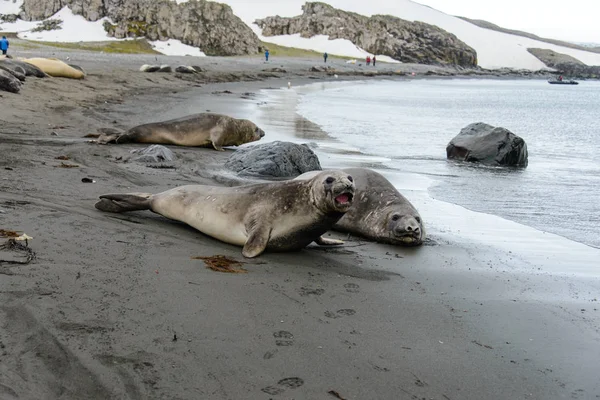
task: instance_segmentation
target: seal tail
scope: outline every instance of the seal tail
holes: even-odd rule
[[[95,205],[96,208],[102,211],[109,212],[118,213],[130,211],[145,210],[151,209],[151,194],[147,193],[133,193],[129,194],[111,194],[101,195],[100,200]]]

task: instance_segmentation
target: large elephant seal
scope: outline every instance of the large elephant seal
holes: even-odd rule
[[[168,218],[183,222],[212,237],[227,243],[243,246],[242,254],[249,258],[258,256],[266,249],[272,251],[284,251],[299,250],[314,241],[318,244],[341,244],[342,242],[320,237],[326,232],[350,209],[353,202],[355,188],[352,177],[342,171],[333,170],[318,174],[309,180],[297,181],[293,180],[236,187],[221,187],[198,185],[181,186],[158,194],[109,194],[100,196],[101,200],[94,205],[97,209],[109,212],[119,212],[149,209]]]
[[[247,119],[238,119],[224,115],[212,113],[201,113],[167,121],[144,124],[134,127],[123,133],[102,134],[96,142],[101,144],[114,143],[139,143],[168,144],[184,146],[207,147],[212,147],[217,150],[223,151],[223,146],[235,146],[259,140],[265,135],[264,131]]]
[[[82,79],[86,76],[83,72],[67,64],[62,61],[57,59],[45,58],[28,58],[20,60],[35,66],[48,75],[55,77],[61,77],[75,79]]]
[[[425,232],[422,219],[415,207],[402,195],[398,192],[390,182],[380,174],[372,170],[363,168],[349,168],[342,170],[355,179],[356,189],[356,199],[352,208],[334,225],[333,229],[338,231],[352,233],[378,242],[406,246],[417,246],[422,244],[425,237]],[[298,180],[311,179],[317,172],[313,171],[301,175],[294,179]]]

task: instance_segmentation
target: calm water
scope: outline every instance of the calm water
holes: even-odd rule
[[[434,179],[435,184],[428,189],[433,198],[461,205],[472,210],[493,214],[545,231],[555,233],[595,247],[600,247],[600,86],[599,82],[582,82],[577,86],[550,85],[542,81],[458,80],[421,80],[404,82],[386,81],[340,85],[309,91],[299,99],[298,113],[317,124],[330,135],[363,153],[385,157],[384,167],[406,172],[416,172]],[[529,167],[520,170],[480,167],[449,162],[445,157],[445,146],[461,129],[472,122],[481,122],[504,127],[525,139],[529,152]]]

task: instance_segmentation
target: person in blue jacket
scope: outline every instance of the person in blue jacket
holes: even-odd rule
[[[1,50],[3,55],[6,55],[9,47],[9,42],[6,37],[7,36],[2,36],[2,39],[0,39],[0,50]]]
[[[269,57],[269,50],[267,49],[264,54],[265,54],[265,60],[268,61]]]

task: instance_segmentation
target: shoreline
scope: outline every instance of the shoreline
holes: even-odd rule
[[[28,79],[20,95],[2,94],[12,107],[0,109],[0,152],[0,229],[21,230],[34,238],[28,243],[38,257],[28,265],[0,264],[0,341],[3,347],[0,368],[0,395],[9,398],[100,398],[329,399],[332,390],[349,399],[426,398],[444,399],[592,397],[600,395],[595,369],[599,355],[600,314],[597,297],[600,287],[599,276],[560,275],[539,266],[560,267],[563,260],[553,260],[552,249],[538,248],[531,260],[512,252],[511,247],[499,249],[466,238],[458,241],[449,229],[434,244],[415,249],[376,244],[334,233],[333,237],[347,240],[342,248],[321,248],[313,245],[297,253],[268,253],[255,260],[242,260],[241,249],[213,240],[188,227],[145,211],[109,216],[92,208],[99,194],[120,191],[157,191],[188,183],[215,183],[211,175],[233,150],[222,153],[208,149],[176,148],[175,169],[154,169],[125,161],[130,150],[144,145],[90,145],[82,136],[104,127],[126,128],[149,120],[205,111],[244,113],[262,100],[244,94],[288,82],[289,76],[267,81],[213,83],[191,88],[201,109],[189,102],[188,82],[172,77],[127,70],[139,61],[116,56],[110,65],[88,59],[90,76],[82,81]],[[219,274],[192,257],[219,254],[243,261],[247,274]],[[77,168],[58,168],[60,155],[66,155]],[[263,69],[263,64],[246,63],[244,74]],[[229,59],[214,69],[233,69]],[[80,182],[83,176],[95,179],[94,185]],[[427,209],[436,211],[439,204],[432,202]]]

